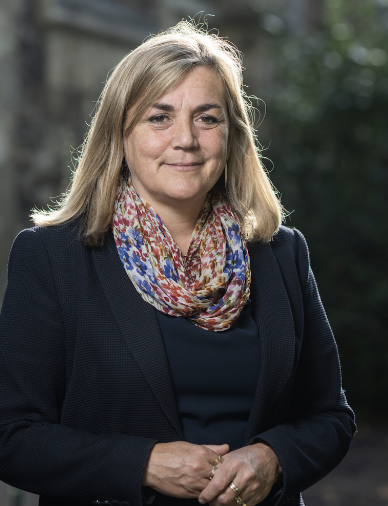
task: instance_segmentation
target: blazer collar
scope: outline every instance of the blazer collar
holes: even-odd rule
[[[93,250],[93,260],[102,286],[110,306],[130,351],[139,366],[155,396],[173,426],[183,440],[183,435],[179,418],[170,370],[163,340],[154,307],[143,300],[134,287],[123,267],[117,251],[112,232],[109,231],[106,243],[103,247]]]
[[[258,383],[245,435],[245,445],[253,437],[268,429],[272,419],[271,410],[282,391],[289,377],[293,367],[295,348],[295,333],[294,322],[289,299],[278,263],[272,249],[271,243],[263,244],[256,243],[249,248],[252,270],[251,296],[253,304],[253,311],[259,333],[261,345],[261,363]]]
[[[289,300],[280,269],[270,243],[266,244],[254,244],[249,248],[252,268],[251,296],[253,305],[253,310],[261,341],[261,363],[258,383],[245,435],[245,443],[268,428],[271,410],[289,378],[293,366],[295,346],[295,332],[293,318]],[[154,307],[141,298],[123,268],[111,231],[109,231],[106,244],[101,248],[93,250],[93,260],[102,286],[108,301],[130,351],[137,362],[159,403],[178,434],[183,440],[183,434],[180,423],[170,370],[162,336]]]

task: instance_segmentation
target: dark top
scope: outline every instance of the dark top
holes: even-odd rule
[[[183,437],[167,356],[155,308],[141,298],[123,268],[110,230],[105,245],[92,249],[85,248],[78,239],[79,221],[66,224],[23,231],[15,240],[9,260],[8,284],[0,317],[0,479],[14,486],[40,495],[40,506],[91,506],[97,500],[111,506],[141,506],[143,502],[141,483],[145,465],[155,442],[182,441]],[[355,428],[354,417],[341,388],[341,376],[336,345],[310,268],[307,246],[301,232],[282,227],[270,243],[249,245],[252,273],[251,293],[254,318],[260,334],[261,358],[259,379],[244,438],[244,445],[264,440],[274,449],[283,471],[282,487],[273,497],[273,505],[298,506],[303,503],[299,493],[329,473],[347,453]]]
[[[242,447],[247,423],[258,381],[260,364],[260,344],[257,326],[251,315],[251,305],[246,305],[232,328],[223,332],[215,332],[202,329],[185,319],[166,315],[158,311],[157,315],[165,345],[178,407],[183,433],[186,441],[196,444],[229,444],[231,450]]]

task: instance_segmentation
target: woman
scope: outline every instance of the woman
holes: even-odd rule
[[[355,429],[353,415],[342,390],[337,350],[309,265],[307,246],[301,233],[281,226],[282,210],[258,156],[242,86],[242,67],[237,51],[226,41],[183,22],[169,31],[150,39],[122,60],[108,81],[80,157],[70,191],[57,211],[33,214],[37,227],[22,232],[15,240],[10,257],[8,286],[0,319],[1,351],[0,478],[14,486],[40,494],[40,506],[175,504],[247,505],[264,504],[304,504],[299,493],[327,474],[346,455]]]

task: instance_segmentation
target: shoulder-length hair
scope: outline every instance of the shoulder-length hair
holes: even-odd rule
[[[96,246],[102,244],[113,217],[114,202],[123,172],[123,136],[128,136],[145,111],[159,98],[173,89],[196,66],[202,65],[214,70],[223,82],[229,117],[229,156],[227,166],[227,186],[224,193],[238,215],[247,239],[268,242],[277,231],[283,218],[282,207],[261,161],[254,130],[252,108],[243,88],[242,75],[242,60],[239,52],[231,43],[214,34],[210,34],[190,22],[182,21],[172,28],[147,40],[125,57],[115,68],[108,80],[102,93],[87,135],[81,149],[77,167],[73,175],[71,187],[54,210],[42,211],[34,210],[31,216],[36,225],[49,226],[63,223],[83,216],[82,241],[86,246]],[[125,128],[127,114],[131,108],[131,119]]]

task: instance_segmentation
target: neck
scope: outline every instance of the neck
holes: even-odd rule
[[[206,199],[207,194],[188,200],[177,200],[161,201],[153,199],[152,196],[144,196],[140,195],[157,213],[168,230],[184,256],[186,255],[190,244],[192,234],[198,218]]]
[[[188,213],[186,208],[154,208],[160,217],[184,256],[187,254],[189,247],[193,231],[203,204],[203,202],[193,213],[191,208]]]

